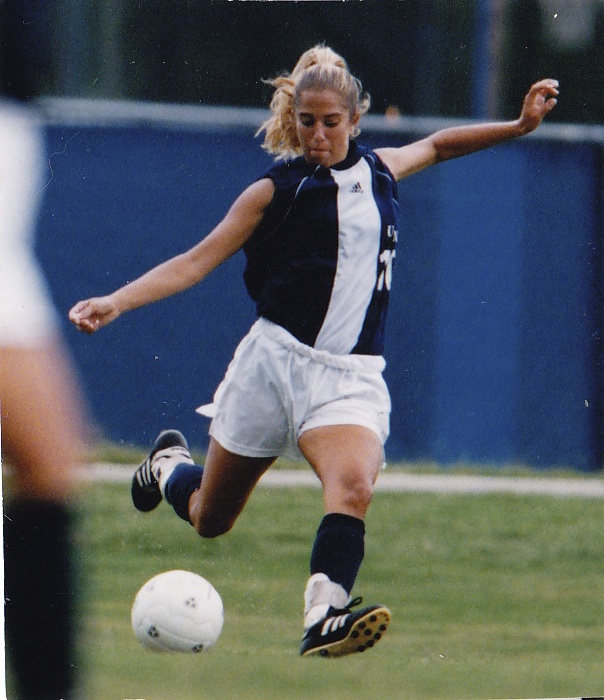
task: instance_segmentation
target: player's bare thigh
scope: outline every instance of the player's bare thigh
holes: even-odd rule
[[[212,437],[209,446],[200,489],[192,494],[189,504],[189,515],[192,523],[198,533],[204,537],[215,537],[230,530],[244,507],[254,488],[263,474],[275,461],[277,457],[260,458],[237,455],[227,450]]]
[[[372,430],[364,426],[347,424],[325,426],[309,429],[300,436],[298,446],[319,477],[323,487],[325,513],[339,512],[363,519],[370,504],[374,485],[383,462],[383,447],[380,439]]]
[[[3,450],[9,462],[15,462],[15,487],[20,493],[32,498],[48,498],[63,501],[72,490],[72,468],[83,456],[85,434],[84,403],[76,386],[69,361],[60,343],[49,340],[45,345],[31,348],[21,347],[0,347],[0,394],[2,409],[2,433]]]

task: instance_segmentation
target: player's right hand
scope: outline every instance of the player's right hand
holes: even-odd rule
[[[115,304],[110,296],[105,296],[81,301],[74,305],[69,314],[69,320],[81,331],[91,334],[115,320],[120,314]]]

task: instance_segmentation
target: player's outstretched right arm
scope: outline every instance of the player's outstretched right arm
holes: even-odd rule
[[[238,197],[225,217],[211,233],[193,248],[162,263],[137,279],[106,296],[92,298],[76,303],[69,313],[69,319],[82,331],[92,333],[110,323],[123,313],[159,300],[188,289],[200,281],[219,265],[241,248],[255,230],[274,194],[274,185],[270,179],[261,179],[250,186]]]

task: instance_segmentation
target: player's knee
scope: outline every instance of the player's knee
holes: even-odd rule
[[[368,508],[372,498],[373,490],[373,485],[371,481],[367,479],[357,479],[348,485],[346,492],[346,498],[349,502],[349,504],[359,510],[365,510]]]
[[[204,517],[198,517],[193,524],[196,531],[202,538],[212,539],[227,533],[233,528],[234,521],[222,519],[216,519]]]
[[[355,476],[347,479],[339,483],[334,492],[328,495],[328,500],[332,502],[334,498],[336,508],[342,512],[353,513],[358,517],[363,517],[369,506],[373,495],[373,482],[369,479],[362,476]]]
[[[189,518],[190,522],[196,531],[201,537],[210,539],[215,538],[229,531],[234,524],[235,518],[230,518],[219,508],[210,508],[205,504],[200,496],[200,492],[196,491],[192,496],[189,502]]]

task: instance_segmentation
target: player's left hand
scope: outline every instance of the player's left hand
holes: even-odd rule
[[[545,116],[555,107],[559,93],[559,82],[554,79],[544,79],[533,84],[524,99],[522,110],[518,121],[520,126],[524,133],[528,133],[534,130],[538,127]]]
[[[120,314],[118,309],[111,296],[104,296],[90,299],[78,302],[69,312],[69,320],[80,330],[86,333],[90,334],[95,332],[117,318]]]

